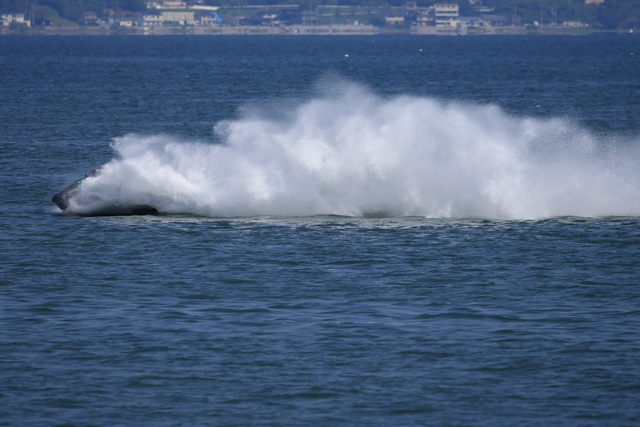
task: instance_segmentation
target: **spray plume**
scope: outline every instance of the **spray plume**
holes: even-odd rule
[[[112,147],[118,156],[103,166],[101,175],[87,180],[71,210],[77,213],[88,213],[109,204],[149,204],[166,213],[183,213],[220,217],[269,215],[298,216],[329,214],[359,216],[368,215],[524,219],[564,216],[640,215],[640,203],[638,142],[599,138],[570,120],[512,117],[498,107],[439,102],[434,99],[404,96],[384,99],[355,84],[340,84],[340,89],[276,112],[271,108],[248,109],[239,119],[218,123],[214,130],[219,143],[185,141],[166,135],[149,136],[129,135],[114,140]]]

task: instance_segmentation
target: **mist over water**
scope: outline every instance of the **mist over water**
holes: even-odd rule
[[[639,141],[597,136],[567,118],[541,119],[509,116],[497,106],[443,102],[432,98],[404,96],[383,98],[356,84],[335,81],[331,90],[294,105],[285,103],[245,109],[237,120],[220,122],[213,127],[218,143],[190,141],[167,135],[144,136],[131,134],[115,139],[112,146],[117,156],[103,167],[102,174],[86,181],[70,210],[76,213],[93,213],[109,205],[150,204],[163,213],[184,213],[220,217],[265,215],[298,216],[330,214],[357,216],[405,216],[524,219],[571,215],[575,216],[640,215],[640,178],[637,167]]]

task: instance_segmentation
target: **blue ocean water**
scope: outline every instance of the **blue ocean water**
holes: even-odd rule
[[[640,253],[640,39],[630,34],[580,37],[0,37],[0,65],[0,425],[637,425],[640,419],[640,273],[637,260]],[[103,173],[86,181],[70,211],[64,215],[49,201],[53,194],[98,166]],[[161,212],[150,216],[97,216],[107,204],[150,203]]]

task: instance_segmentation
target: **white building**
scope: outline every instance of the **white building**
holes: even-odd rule
[[[116,18],[114,19],[109,19],[109,25],[113,27],[132,27],[135,25],[135,21],[133,19],[129,18]]]
[[[204,26],[213,26],[218,25],[218,20],[213,15],[205,13],[201,13],[198,21],[199,25]]]
[[[481,17],[458,17],[459,28],[474,28],[489,27],[491,26],[490,22],[486,21]]]
[[[440,3],[433,5],[434,9],[435,19],[436,26],[442,27],[449,26],[456,26],[459,15],[459,8],[458,4],[452,4]]]
[[[179,1],[165,1],[160,4],[160,5],[156,6],[157,9],[185,9],[187,6],[185,2]]]
[[[188,4],[184,1],[162,0],[145,0],[146,8],[153,10],[188,10],[211,11],[216,11],[221,8],[218,6],[210,6],[195,4]]]
[[[562,25],[565,27],[570,27],[575,28],[586,27],[589,25],[588,24],[578,21],[564,21]]]
[[[433,25],[434,21],[432,10],[426,9],[428,10],[419,10],[416,15],[416,25],[419,26],[428,26]]]
[[[164,10],[160,12],[163,19],[163,25],[196,25],[195,16],[195,11],[176,11],[178,10],[164,11]]]
[[[29,20],[25,20],[24,18],[24,14],[22,13],[14,13],[10,14],[2,14],[1,17],[2,22],[2,26],[8,26],[13,22],[30,27],[31,22]]]
[[[149,9],[154,9],[161,8],[162,3],[154,0],[145,0],[146,8]]]
[[[401,11],[391,11],[387,13],[386,13],[384,18],[386,23],[389,24],[401,24],[405,22],[404,13]]]
[[[199,23],[195,18],[196,11],[180,10],[158,10],[153,12],[141,12],[138,16],[138,25],[146,27],[155,26],[194,26]]]
[[[163,24],[163,19],[162,14],[154,12],[141,12],[138,16],[138,25],[146,27],[155,26],[159,26]]]

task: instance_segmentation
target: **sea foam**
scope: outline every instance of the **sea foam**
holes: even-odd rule
[[[151,204],[161,212],[223,217],[267,215],[300,216],[328,214],[358,216],[368,215],[524,219],[564,216],[640,215],[640,184],[638,141],[601,138],[570,120],[512,117],[495,105],[474,105],[410,96],[383,98],[355,84],[342,84],[340,90],[283,108],[249,108],[236,120],[218,123],[214,128],[216,143],[189,141],[167,135],[143,136],[132,134],[115,139],[112,145],[116,155],[96,178],[88,178],[71,210],[84,214],[108,204]]]

